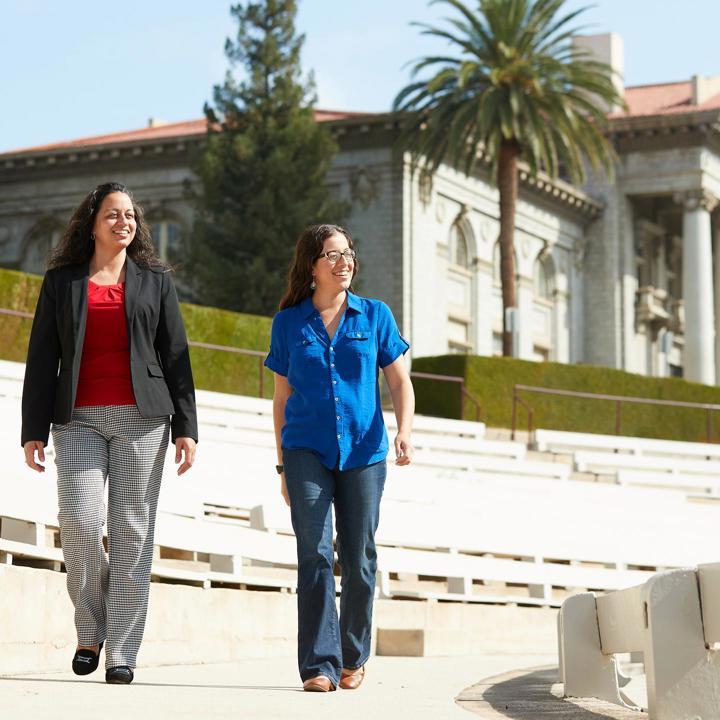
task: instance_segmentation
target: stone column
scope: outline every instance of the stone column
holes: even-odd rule
[[[683,364],[685,379],[714,386],[716,377],[715,364],[715,337],[714,276],[711,234],[711,213],[717,203],[717,199],[706,191],[696,190],[675,197],[683,206],[683,288],[685,315],[684,337],[685,343]]]
[[[534,288],[532,278],[518,275],[516,285],[516,300],[519,313],[520,329],[519,346],[518,351],[516,356],[521,359],[529,360],[533,358],[534,351],[533,340]]]
[[[553,314],[553,329],[552,336],[553,346],[551,358],[557,362],[566,363],[570,362],[570,345],[571,341],[569,324],[568,320],[569,292],[568,277],[565,271],[565,259],[556,262]]]

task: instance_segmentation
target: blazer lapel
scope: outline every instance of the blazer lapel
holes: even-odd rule
[[[127,255],[126,260],[125,289],[125,312],[128,336],[129,339],[132,334],[132,327],[135,309],[138,296],[142,282],[142,272],[139,266]]]
[[[78,266],[71,281],[71,294],[74,345],[76,352],[75,354],[77,358],[82,352],[82,344],[84,340],[87,316],[87,293],[89,274],[89,263],[85,262]]]

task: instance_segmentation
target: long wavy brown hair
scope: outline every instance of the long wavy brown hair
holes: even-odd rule
[[[104,198],[111,193],[120,192],[128,196],[132,203],[136,224],[136,231],[133,239],[126,249],[127,255],[136,263],[147,266],[156,265],[167,266],[158,258],[152,242],[150,229],[144,218],[143,210],[135,201],[129,189],[121,183],[109,182],[100,185],[88,194],[74,212],[60,240],[51,253],[48,263],[48,268],[54,268],[72,264],[77,264],[90,261],[95,249],[93,230],[96,217]]]
[[[329,224],[318,224],[306,228],[301,234],[296,244],[294,258],[288,274],[288,283],[287,288],[280,302],[280,309],[282,310],[297,304],[313,294],[311,286],[313,265],[319,258],[323,250],[324,242],[333,235],[338,234],[343,235],[347,240],[349,248],[353,248],[353,241],[349,232],[340,226]],[[354,279],[359,269],[357,257],[354,262],[352,279]],[[350,291],[354,291],[351,284]]]

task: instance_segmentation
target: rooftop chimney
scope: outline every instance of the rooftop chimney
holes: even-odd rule
[[[702,104],[719,93],[720,93],[720,76],[705,77],[698,75],[692,76],[692,104],[697,105]]]
[[[621,36],[616,33],[607,33],[595,35],[577,35],[572,38],[573,45],[589,54],[593,60],[609,65],[613,72],[613,82],[620,97],[624,97],[624,44]],[[620,106],[609,107],[605,104],[604,109],[609,113],[621,110]]]

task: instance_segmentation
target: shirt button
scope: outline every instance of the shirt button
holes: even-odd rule
[[[332,381],[333,384],[337,384],[337,381],[335,380]]]
[[[334,368],[335,366],[334,362],[333,364],[332,362],[330,365],[331,368]]]
[[[334,352],[334,348],[332,347],[330,347],[330,352]]]
[[[339,420],[342,418],[340,416],[336,416],[336,419]]]
[[[341,437],[341,435],[339,434],[337,434],[337,438],[340,439]]]
[[[339,401],[339,397],[335,396],[337,397],[334,398],[337,403]]]

